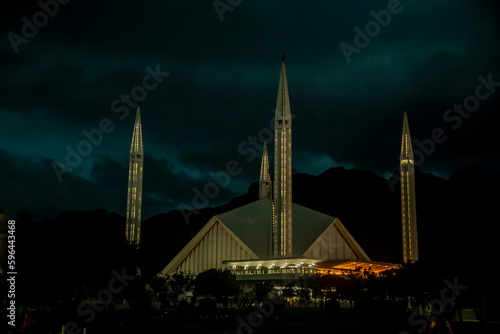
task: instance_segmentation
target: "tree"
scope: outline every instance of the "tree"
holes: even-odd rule
[[[194,281],[195,293],[198,296],[210,296],[219,299],[237,295],[238,291],[238,285],[235,277],[229,270],[225,269],[225,270],[210,269],[197,275]]]
[[[165,292],[171,301],[177,303],[179,295],[184,293],[193,289],[194,284],[194,280],[189,276],[181,272],[180,273],[176,273],[169,277],[166,283],[166,287]]]
[[[274,286],[269,282],[260,282],[255,285],[254,289],[255,295],[255,299],[259,302],[261,302],[268,297],[268,294],[273,290]]]
[[[324,297],[327,289],[323,289],[322,283],[321,280],[321,276],[320,274],[316,274],[311,276],[307,277],[306,281],[306,285],[308,286],[311,291],[313,299],[314,298],[323,300]]]
[[[292,298],[296,296],[295,287],[296,289],[296,282],[294,281],[292,281],[285,284],[285,287],[282,292],[284,298]]]
[[[308,278],[300,278],[299,288],[297,292],[297,296],[299,297],[299,302],[304,305],[310,302],[311,298],[311,290],[309,286],[309,282],[310,283],[307,279]]]
[[[152,290],[153,294],[153,301],[160,301],[162,295],[165,295],[167,291],[167,283],[165,277],[153,276],[149,281],[148,283]]]

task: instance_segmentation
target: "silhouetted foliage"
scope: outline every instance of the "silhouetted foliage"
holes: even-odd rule
[[[255,299],[259,302],[260,302],[267,298],[269,293],[273,290],[273,284],[269,282],[265,281],[266,282],[262,282],[256,283],[256,284],[254,288],[255,295]]]
[[[235,277],[229,270],[224,270],[210,269],[197,275],[194,282],[196,296],[210,296],[219,299],[238,295],[239,287]]]

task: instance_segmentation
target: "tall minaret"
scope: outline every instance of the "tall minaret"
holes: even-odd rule
[[[264,142],[262,158],[260,175],[259,184],[259,200],[266,198],[271,201],[271,209],[269,217],[268,244],[268,255],[271,259],[274,255],[274,236],[275,232],[273,212],[274,204],[272,200],[272,183],[269,171],[269,162],[267,150],[267,142]]]
[[[140,107],[138,104],[135,122],[130,153],[129,167],[128,186],[127,208],[126,219],[126,239],[127,243],[132,244],[139,248],[141,233],[141,221],[142,199],[143,167],[143,151],[142,130],[140,112]]]
[[[402,214],[402,228],[403,250],[403,260],[405,263],[411,261],[413,262],[418,260],[417,224],[415,195],[414,164],[414,160],[407,115],[405,110],[402,134],[402,140],[400,160],[401,192]]]
[[[270,194],[272,185],[271,184],[271,180],[269,172],[269,163],[267,149],[267,144],[268,143],[264,142],[262,159],[261,166],[259,185],[259,199],[266,198],[271,198]]]
[[[276,109],[275,122],[274,180],[273,184],[274,192],[274,218],[273,222],[276,229],[273,240],[274,246],[274,257],[292,257],[292,171],[291,148],[291,116],[289,98],[286,75],[285,64],[283,55],[281,67],[281,71]]]

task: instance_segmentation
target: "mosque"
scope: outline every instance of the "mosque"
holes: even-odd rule
[[[212,268],[231,270],[240,281],[284,280],[301,274],[316,273],[340,274],[354,270],[368,270],[377,274],[400,266],[396,264],[373,261],[356,241],[339,219],[305,207],[292,202],[292,123],[284,57],[281,66],[275,118],[274,161],[274,180],[271,180],[267,144],[264,144],[259,183],[259,198],[247,205],[213,216],[171,261],[164,268],[160,273],[165,276],[180,272],[195,275]],[[413,153],[412,149],[407,116],[405,111],[400,162],[401,186],[403,257],[404,262],[418,260]],[[140,121],[140,112],[138,108],[131,149],[127,211],[126,236],[129,243],[139,246],[140,236],[140,217],[142,190],[142,135]]]

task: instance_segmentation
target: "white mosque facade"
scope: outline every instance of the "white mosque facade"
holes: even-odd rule
[[[181,272],[191,275],[196,275],[208,269],[228,269],[246,280],[282,278],[288,275],[296,275],[302,273],[325,273],[340,274],[346,271],[358,269],[369,270],[376,274],[399,266],[395,264],[372,261],[339,219],[302,206],[292,202],[291,133],[291,116],[284,58],[282,61],[275,120],[275,137],[274,182],[270,178],[267,145],[264,145],[259,182],[259,199],[235,209],[213,216],[203,227],[165,267],[160,273],[166,276]],[[414,185],[410,192],[405,189],[405,196],[414,197]],[[409,139],[409,134],[402,139]]]

